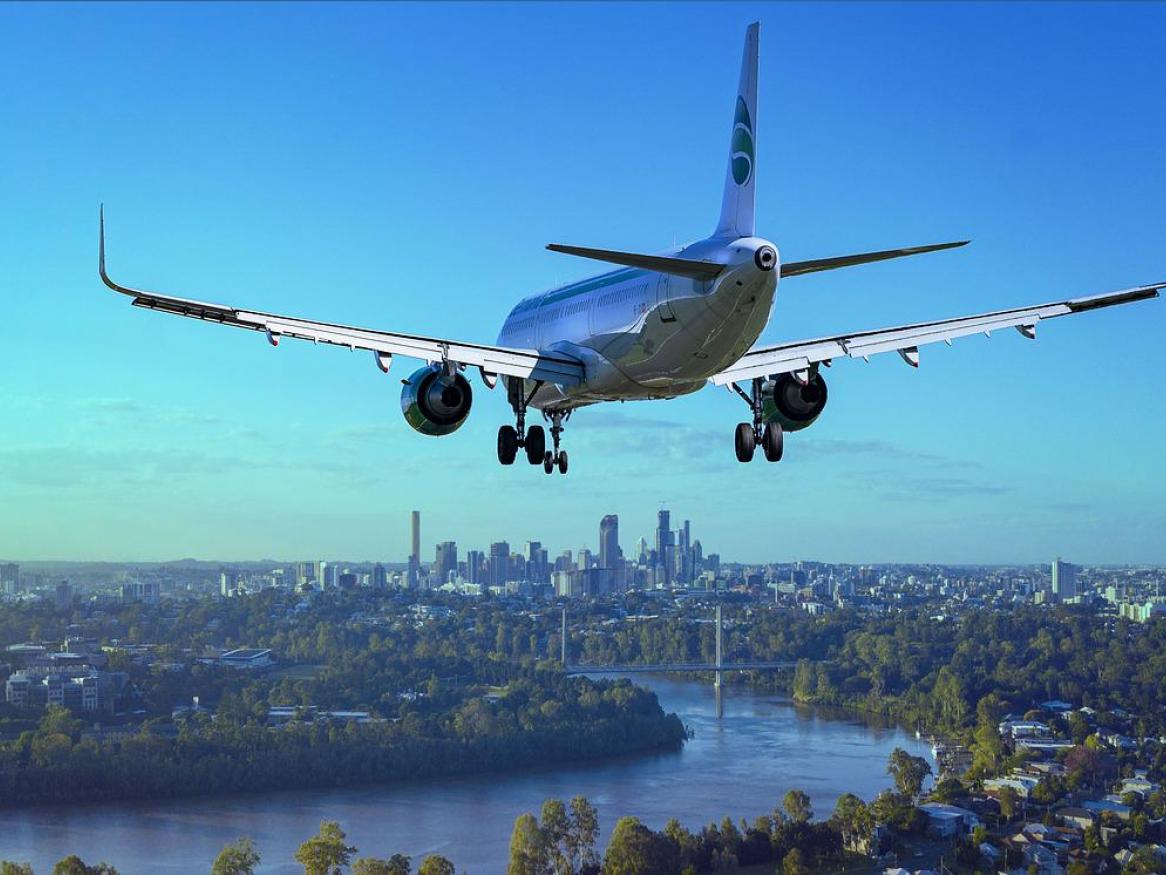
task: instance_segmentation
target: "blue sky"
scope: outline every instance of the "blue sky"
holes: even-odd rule
[[[495,429],[510,417],[502,395],[479,389],[468,426],[440,441],[413,433],[399,416],[400,361],[385,378],[366,355],[288,342],[273,351],[260,337],[133,309],[96,280],[97,203],[107,203],[111,272],[126,283],[202,299],[358,324],[492,342],[506,309],[521,295],[589,272],[587,263],[543,251],[549,241],[648,251],[707,234],[716,219],[744,25],[762,20],[758,148],[758,228],[792,260],[971,237],[965,250],[787,280],[763,340],[778,341],[1037,302],[1166,279],[1163,44],[1166,4],[529,5],[228,5],[3,6],[0,10],[0,259],[5,271],[6,362],[0,373],[0,556],[19,558],[404,558],[409,509],[423,510],[425,543],[539,539],[554,549],[596,546],[599,516],[620,513],[625,550],[651,529],[661,501],[723,556],[744,560],[989,561],[1166,562],[1162,301],[1047,323],[1034,344],[1013,332],[925,350],[917,373],[891,355],[832,368],[830,405],[813,429],[788,437],[784,463],[738,465],[730,440],[744,405],[713,387],[683,400],[581,410],[569,424],[570,476],[496,464]]]

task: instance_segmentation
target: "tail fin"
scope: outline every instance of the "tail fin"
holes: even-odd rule
[[[754,232],[754,202],[756,159],[756,125],[758,66],[759,21],[747,27],[737,98],[735,104],[727,170],[720,219],[714,236],[752,236]]]

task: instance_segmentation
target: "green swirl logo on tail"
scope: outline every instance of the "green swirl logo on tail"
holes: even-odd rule
[[[740,186],[745,185],[752,177],[754,162],[754,150],[753,133],[748,109],[743,99],[739,96],[737,101],[730,150],[731,170],[734,181]]]

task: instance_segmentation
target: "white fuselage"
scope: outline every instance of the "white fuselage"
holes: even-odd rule
[[[708,378],[733,364],[753,345],[768,322],[780,272],[779,265],[764,271],[755,264],[753,253],[770,242],[751,237],[734,240],[704,240],[666,254],[684,258],[727,265],[715,280],[703,281],[626,267],[522,299],[507,317],[497,341],[501,345],[567,354],[584,361],[586,377],[580,386],[565,388],[550,383],[539,388],[530,406],[565,410],[595,402],[675,397],[699,390]]]

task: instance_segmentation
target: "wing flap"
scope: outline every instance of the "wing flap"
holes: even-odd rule
[[[1124,290],[1037,305],[957,318],[796,342],[756,349],[747,353],[735,364],[710,378],[715,385],[724,385],[740,380],[792,372],[840,357],[862,358],[885,352],[911,350],[919,346],[1005,328],[1018,328],[1026,337],[1035,337],[1035,326],[1041,320],[1155,298],[1166,283],[1157,283]]]

